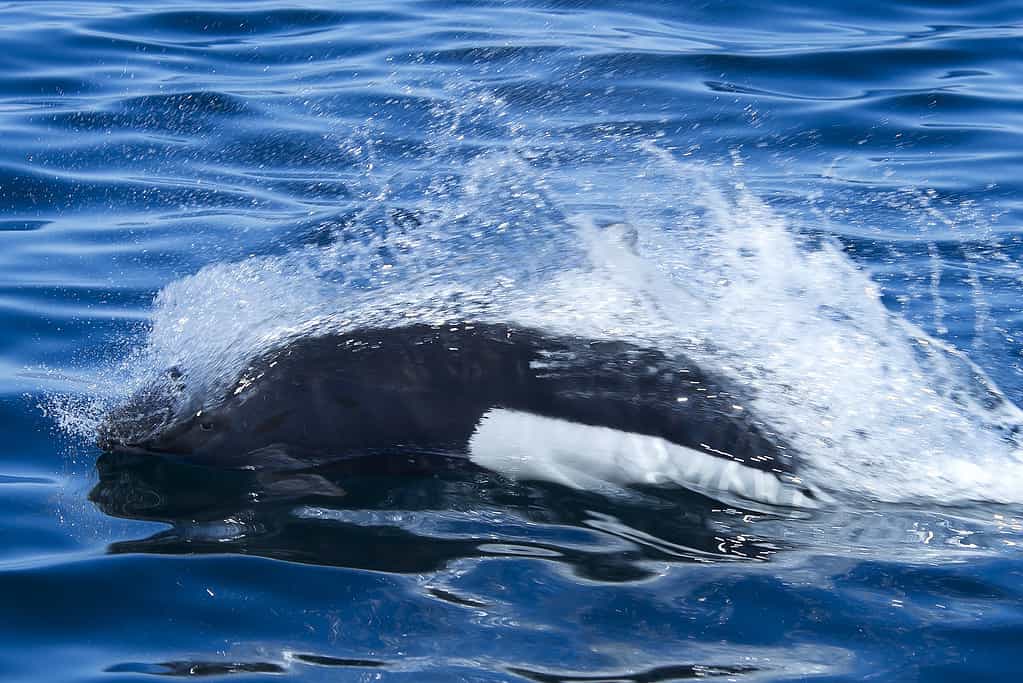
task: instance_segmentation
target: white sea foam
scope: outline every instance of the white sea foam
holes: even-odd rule
[[[885,308],[873,279],[830,241],[805,239],[729,172],[680,162],[676,156],[647,142],[618,160],[585,168],[537,171],[524,150],[482,156],[450,182],[433,187],[412,204],[396,202],[384,191],[364,211],[384,214],[395,205],[418,214],[421,224],[412,228],[361,232],[358,217],[333,244],[211,266],[167,286],[156,299],[149,339],[131,363],[137,377],[173,365],[181,368],[194,391],[212,396],[255,354],[290,337],[371,326],[392,326],[412,322],[511,321],[563,333],[630,340],[689,355],[752,390],[752,408],[801,454],[801,474],[812,484],[838,496],[887,500],[1023,502],[1023,457],[1014,435],[1023,415],[970,360]]]

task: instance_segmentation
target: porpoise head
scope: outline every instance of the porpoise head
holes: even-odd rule
[[[225,430],[225,420],[218,410],[205,411],[189,396],[183,376],[176,368],[171,368],[138,390],[124,402],[108,412],[97,431],[97,445],[106,452],[146,452],[188,455],[216,448],[218,438]]]
[[[273,388],[281,388],[280,376],[272,375],[262,382],[267,370],[263,364],[246,369],[227,390],[201,391],[186,385],[186,380],[176,368],[167,371],[136,392],[106,415],[97,432],[97,444],[103,451],[117,453],[151,453],[173,455],[189,460],[226,467],[248,466],[251,462],[291,464],[304,432],[303,411],[297,403],[282,401]],[[291,400],[303,394],[297,390],[287,394]],[[275,452],[286,446],[292,453]]]

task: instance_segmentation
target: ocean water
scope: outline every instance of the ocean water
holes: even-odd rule
[[[1023,306],[1023,5],[1017,2],[749,2],[429,0],[354,3],[31,1],[0,5],[0,612],[0,681],[146,681],[162,675],[240,680],[531,681],[1012,681],[1022,673],[1023,607]],[[365,326],[507,320],[573,335],[621,339],[687,355],[749,389],[755,410],[800,452],[800,474],[831,499],[817,511],[749,510],[679,489],[586,490],[455,468],[430,475],[346,465],[325,473],[334,489],[269,486],[257,474],[100,454],[93,433],[103,412],[165,367],[178,366],[197,395],[215,394],[251,356],[291,338]]]

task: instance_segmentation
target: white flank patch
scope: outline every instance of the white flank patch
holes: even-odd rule
[[[579,489],[595,490],[608,485],[648,484],[655,485],[675,484],[719,499],[734,498],[777,506],[808,508],[818,506],[818,502],[792,484],[784,482],[775,474],[746,466],[736,461],[711,455],[655,437],[577,423],[506,409],[494,409],[484,415],[470,440],[469,455],[474,463],[513,478],[550,481]]]

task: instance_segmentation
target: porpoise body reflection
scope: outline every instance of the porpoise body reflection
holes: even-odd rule
[[[254,358],[220,397],[191,396],[185,379],[171,372],[107,414],[98,434],[99,445],[106,451],[167,453],[214,466],[293,470],[341,458],[403,451],[440,454],[465,453],[474,464],[517,478],[550,480],[578,488],[634,484],[676,484],[714,496],[796,507],[813,506],[817,497],[796,475],[794,455],[756,419],[724,381],[705,372],[685,358],[623,342],[580,339],[506,325],[470,324],[439,328],[423,325],[353,331],[349,333],[301,338]]]

